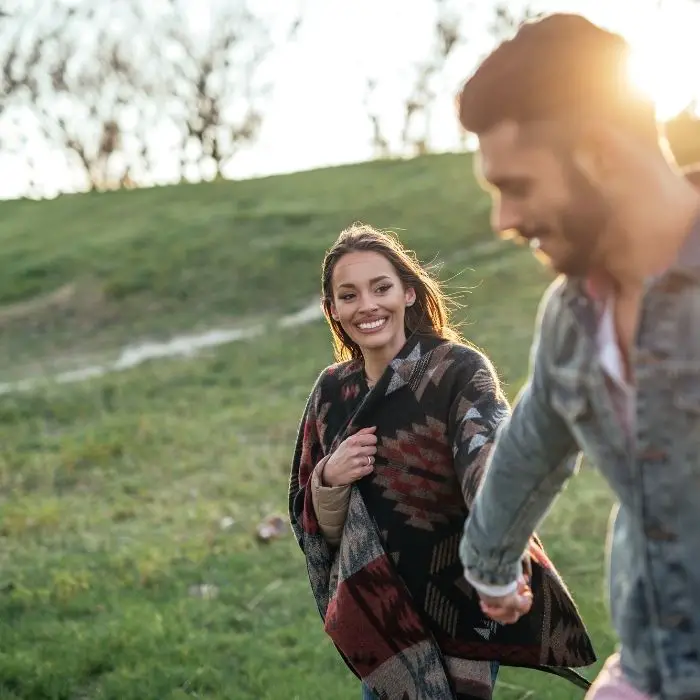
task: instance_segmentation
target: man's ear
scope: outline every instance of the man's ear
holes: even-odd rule
[[[619,170],[621,165],[629,161],[630,154],[628,152],[629,142],[621,132],[613,127],[598,121],[592,121],[577,128],[576,140],[572,152],[572,157],[574,164],[590,183],[598,187],[607,189],[619,179]]]

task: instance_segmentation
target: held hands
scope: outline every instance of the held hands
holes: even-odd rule
[[[348,485],[371,473],[374,467],[374,458],[377,448],[376,426],[362,429],[342,442],[337,449],[330,457],[323,468],[322,479],[324,484],[331,487]]]
[[[533,594],[530,587],[531,571],[531,563],[528,556],[523,563],[523,573],[518,581],[518,587],[514,593],[501,597],[490,597],[479,593],[481,610],[493,620],[502,624],[513,624],[530,611],[533,600]]]

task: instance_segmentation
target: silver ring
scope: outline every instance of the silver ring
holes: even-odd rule
[[[372,464],[371,457],[369,456],[367,456],[368,465],[366,466],[370,467]]]

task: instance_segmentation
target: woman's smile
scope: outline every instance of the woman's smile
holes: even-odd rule
[[[378,317],[368,320],[364,320],[355,324],[356,328],[363,334],[370,334],[378,332],[384,329],[388,322],[389,318],[388,316],[381,316],[383,317]]]

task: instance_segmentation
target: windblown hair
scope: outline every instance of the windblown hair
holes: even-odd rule
[[[478,135],[486,132],[500,122],[508,120],[521,124],[543,121],[575,122],[590,117],[596,117],[610,123],[617,123],[649,144],[657,144],[659,139],[654,103],[635,89],[629,75],[629,45],[620,35],[603,29],[578,14],[555,13],[523,23],[512,38],[501,43],[480,65],[463,86],[457,97],[459,120],[466,130]]]
[[[421,266],[413,252],[405,249],[395,234],[381,231],[362,223],[355,223],[342,232],[325,256],[322,267],[322,303],[324,312],[332,333],[335,358],[339,361],[362,358],[361,349],[349,336],[331,314],[333,299],[333,272],[338,261],[347,254],[355,252],[372,251],[385,257],[392,265],[405,289],[411,288],[415,289],[416,300],[405,312],[405,325],[407,337],[416,332],[459,342],[464,342],[459,333],[451,324],[448,307],[449,297],[443,292],[439,283]]]

